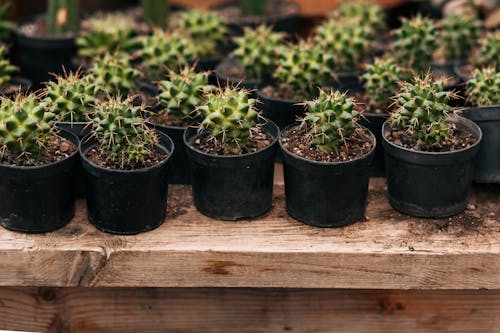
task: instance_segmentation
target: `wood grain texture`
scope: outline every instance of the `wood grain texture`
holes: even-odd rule
[[[88,286],[101,287],[246,287],[397,289],[500,289],[500,218],[499,186],[477,187],[471,202],[478,207],[456,218],[436,221],[415,219],[404,216],[391,209],[387,201],[384,180],[376,179],[371,183],[367,216],[368,220],[340,229],[316,229],[297,222],[286,214],[282,181],[278,171],[273,209],[260,219],[236,223],[216,221],[203,216],[193,207],[190,188],[174,185],[170,192],[168,217],[165,224],[156,230],[133,237],[108,235],[98,231],[87,222],[84,202],[79,200],[76,216],[72,223],[61,230],[43,235],[26,235],[0,230],[0,286],[39,286],[62,287]]]
[[[0,288],[0,329],[19,330],[54,333],[114,333],[141,332],[183,333],[192,332],[215,333],[221,332],[258,333],[292,332],[299,333],[351,333],[355,332],[382,333],[420,332],[489,333],[500,332],[500,291],[427,291],[413,292],[392,291],[312,290],[250,289],[174,289],[78,288],[54,289],[50,288]]]

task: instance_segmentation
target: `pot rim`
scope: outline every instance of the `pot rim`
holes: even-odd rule
[[[39,18],[42,19],[46,15],[46,11],[41,14],[32,15],[20,21],[15,24],[13,30],[14,34],[25,39],[36,40],[53,42],[54,41],[69,41],[73,40],[79,36],[80,27],[77,32],[73,32],[63,35],[53,35],[49,34],[41,36],[31,36],[24,33],[21,29],[21,27],[27,24],[36,22]]]

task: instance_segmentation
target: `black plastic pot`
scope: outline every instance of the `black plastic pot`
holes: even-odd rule
[[[245,89],[252,91],[257,89],[262,84],[262,80],[253,79],[239,78],[229,77],[224,74],[224,67],[237,66],[237,63],[233,60],[224,60],[215,68],[214,74],[218,84],[223,87],[228,86],[238,86]]]
[[[460,117],[456,126],[470,132],[478,138],[475,144],[465,149],[451,152],[424,152],[407,149],[389,142],[386,137],[390,130],[390,126],[387,121],[383,127],[383,142],[386,154],[386,170],[388,183],[389,201],[393,208],[405,214],[412,216],[430,218],[442,218],[458,214],[466,208],[471,186],[474,176],[474,169],[475,159],[479,151],[482,135],[480,128],[470,120]]]
[[[221,220],[233,221],[250,218],[254,218],[264,214],[272,207],[272,200],[275,154],[280,129],[273,123],[268,121],[263,127],[264,131],[274,138],[273,142],[267,147],[255,153],[236,156],[223,156],[206,154],[193,148],[191,143],[200,135],[195,128],[188,128],[185,133],[184,138],[188,154],[192,164],[193,176],[193,195],[196,208],[203,214],[209,217]]]
[[[222,60],[222,58],[220,57],[201,57],[196,64],[195,69],[198,72],[213,71]]]
[[[359,122],[362,126],[366,127],[375,137],[377,143],[372,161],[371,160],[370,176],[375,177],[385,177],[385,155],[384,148],[382,144],[382,127],[384,123],[388,118],[388,114],[364,113],[363,116]]]
[[[100,230],[108,233],[122,235],[132,235],[151,230],[158,227],[164,222],[166,215],[168,187],[168,169],[169,161],[174,149],[171,139],[159,132],[160,143],[155,146],[157,150],[169,155],[162,163],[152,167],[136,170],[115,170],[103,168],[94,164],[86,156],[87,152],[97,145],[95,140],[86,138],[80,145],[80,153],[87,180],[87,205],[89,221]]]
[[[475,175],[474,180],[479,183],[500,183],[500,106],[479,107],[468,108],[463,112],[463,116],[475,122],[481,129],[483,136],[483,140],[476,161]]]
[[[18,27],[14,31],[16,47],[18,53],[20,65],[23,75],[31,80],[35,88],[39,88],[42,82],[46,82],[54,77],[50,73],[59,74],[63,74],[63,67],[67,70],[74,70],[72,59],[75,57],[77,50],[75,43],[75,36],[60,36],[34,37],[25,35]]]
[[[0,225],[9,230],[27,233],[44,233],[56,230],[68,224],[74,216],[75,208],[74,172],[79,159],[78,153],[76,150],[72,155],[61,161],[37,167],[23,167],[0,165]],[[61,131],[60,136],[79,146],[78,138],[67,131]]]
[[[280,130],[294,123],[300,117],[304,116],[305,110],[304,105],[299,105],[300,101],[294,101],[275,98],[269,97],[264,94],[262,90],[258,90],[256,94],[261,103],[259,105],[260,110],[263,117],[272,121],[280,128]]]
[[[316,227],[342,227],[364,219],[367,199],[371,161],[375,152],[376,142],[374,135],[368,130],[369,139],[373,144],[372,150],[361,158],[352,161],[335,163],[331,163],[312,161],[293,154],[285,148],[282,143],[283,137],[286,132],[298,125],[294,124],[286,128],[280,136],[280,142],[283,159],[286,200],[286,210],[290,216],[306,224]]]

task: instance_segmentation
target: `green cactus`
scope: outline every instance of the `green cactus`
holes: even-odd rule
[[[367,66],[367,70],[362,76],[362,80],[364,84],[365,92],[370,104],[381,111],[386,111],[393,102],[392,98],[396,93],[399,87],[399,82],[405,79],[406,75],[405,71],[401,67],[397,65],[395,60],[389,56],[384,58],[376,58],[373,63]]]
[[[395,38],[396,39],[394,44],[395,50],[399,63],[404,66],[412,69],[418,73],[422,73],[428,71],[432,64],[434,53],[438,47],[437,42],[437,29],[435,23],[430,19],[419,15],[411,19],[403,18],[401,28],[394,32]]]
[[[2,45],[0,45],[0,87],[8,84],[11,82],[12,74],[18,71],[17,67],[11,64],[6,55],[7,51],[6,47]]]
[[[473,49],[479,37],[481,25],[480,21],[475,17],[471,15],[450,15],[443,19],[442,24],[441,38],[442,42],[442,47],[445,59],[450,61],[467,59],[471,50]]]
[[[241,8],[243,15],[248,16],[265,16],[267,12],[267,1],[265,0],[239,0],[241,3]]]
[[[151,36],[144,36],[141,40],[142,44],[142,48],[140,52],[141,66],[143,67],[145,74],[150,80],[155,81],[162,79],[168,74],[169,70],[176,70],[183,66],[191,64],[195,61],[198,56],[196,43],[191,38],[181,36],[175,33],[166,32],[156,29]]]
[[[170,11],[169,0],[140,0],[143,10],[145,19],[150,25],[158,27],[165,27],[168,23]]]
[[[194,9],[183,12],[178,23],[178,28],[181,33],[192,38],[195,42],[198,52],[200,56],[212,56],[218,54],[218,47],[223,41],[228,32],[227,28],[221,17],[220,17],[215,13]]]
[[[370,43],[369,36],[366,30],[355,21],[347,21],[349,20],[339,21],[334,19],[330,19],[318,27],[314,40],[322,47],[323,51],[332,55],[329,66],[334,72],[341,73],[348,73],[356,71],[356,67],[363,62],[369,49]]]
[[[139,72],[133,68],[128,57],[119,55],[105,54],[101,59],[97,59],[90,70],[90,74],[93,76],[96,86],[101,87],[104,91],[106,93],[114,95],[120,94],[126,96],[136,89],[135,81],[139,76]]]
[[[244,150],[251,136],[251,130],[255,128],[258,116],[258,112],[256,108],[256,100],[249,97],[249,92],[245,90],[234,87],[225,87],[207,95],[207,102],[197,108],[203,118],[200,127],[209,132],[211,137],[215,140],[216,144],[222,147],[226,153],[233,154],[241,154]]]
[[[78,0],[48,0],[47,5],[47,15],[48,29],[50,33],[55,35],[60,34],[71,32],[77,32],[79,23],[78,10]]]
[[[467,83],[467,95],[470,102],[477,106],[483,106],[500,105],[500,72],[491,67],[480,69],[476,69],[474,75]]]
[[[9,19],[10,2],[6,2],[2,4],[0,4],[0,41],[4,41],[9,38],[13,29],[14,25]]]
[[[28,160],[41,160],[43,148],[50,138],[52,131],[52,122],[55,118],[55,114],[47,110],[45,104],[38,101],[37,97],[33,94],[26,95],[18,94],[13,101],[7,97],[0,97],[0,145],[2,156],[6,148],[10,154]]]
[[[292,89],[298,99],[308,99],[317,96],[318,92],[318,87],[323,87],[331,75],[330,69],[328,64],[332,61],[329,54],[325,53],[321,47],[310,42],[302,40],[296,45],[291,45],[282,53],[276,69],[274,73],[274,77],[278,83],[288,86]]]
[[[243,36],[234,38],[236,49],[232,52],[232,56],[242,65],[248,78],[255,79],[260,79],[271,76],[282,51],[281,45],[285,34],[273,32],[271,27],[261,25],[254,29],[245,26]]]
[[[216,88],[209,84],[209,72],[196,73],[193,68],[186,66],[179,72],[171,72],[168,80],[159,81],[159,93],[158,97],[159,103],[165,108],[156,113],[159,116],[168,115],[172,120],[174,125],[185,126],[190,123],[197,108],[203,104],[206,100],[206,94]]]
[[[94,104],[99,93],[99,87],[93,81],[92,76],[82,76],[81,71],[65,73],[63,76],[57,76],[55,81],[48,82],[45,89],[45,101],[50,109],[57,115],[57,120],[67,122],[86,122],[88,113],[92,112]]]
[[[346,139],[353,135],[358,126],[356,125],[361,113],[355,110],[355,101],[339,91],[327,92],[320,90],[318,98],[314,100],[305,102],[307,112],[302,122],[308,130],[311,141],[311,146],[316,147],[320,150],[327,153],[336,151],[346,144]]]
[[[134,37],[134,24],[126,16],[115,14],[107,14],[99,13],[87,20],[88,27],[87,31],[82,32],[81,36],[78,37],[76,41],[79,56],[91,59],[102,56],[107,53],[120,52],[124,54],[132,54],[138,47],[136,39]]]
[[[490,32],[484,37],[479,40],[479,47],[472,57],[471,62],[473,64],[477,67],[494,67],[498,71],[500,71],[500,30],[495,32]]]
[[[384,29],[384,13],[381,7],[373,1],[369,0],[357,0],[353,1],[348,1],[342,2],[336,11],[332,12],[331,17],[336,21],[341,22],[346,20],[354,22],[360,26],[372,37],[378,32]]]
[[[146,124],[142,116],[143,109],[133,105],[132,98],[123,98],[120,96],[107,97],[109,98],[97,100],[94,113],[90,116],[93,126],[92,132],[98,142],[100,150],[108,155],[111,160],[123,169],[132,169],[144,167],[147,160],[151,157],[154,150],[154,146],[158,139],[154,130],[149,128]]]
[[[430,74],[423,76],[415,76],[411,82],[404,82],[399,93],[395,96],[395,108],[390,117],[390,121],[393,129],[402,131],[416,141],[416,148],[424,150],[434,147],[440,147],[443,141],[449,139],[452,135],[454,130],[454,126],[450,116],[454,113],[453,109],[449,104],[450,100],[456,97],[455,93],[444,90],[444,81],[434,81]]]

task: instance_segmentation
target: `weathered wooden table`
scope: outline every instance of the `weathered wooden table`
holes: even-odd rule
[[[351,332],[500,332],[500,260],[500,186],[479,186],[475,188],[470,209],[456,218],[434,221],[409,218],[392,210],[387,202],[384,179],[374,179],[370,186],[367,220],[342,229],[324,230],[304,226],[286,215],[282,180],[278,169],[273,210],[259,220],[234,223],[211,220],[198,213],[193,206],[189,187],[172,186],[169,201],[169,216],[165,224],[155,231],[132,237],[106,235],[96,230],[86,221],[84,200],[78,201],[76,217],[70,225],[56,232],[43,235],[24,235],[0,230],[0,328],[44,332]]]

